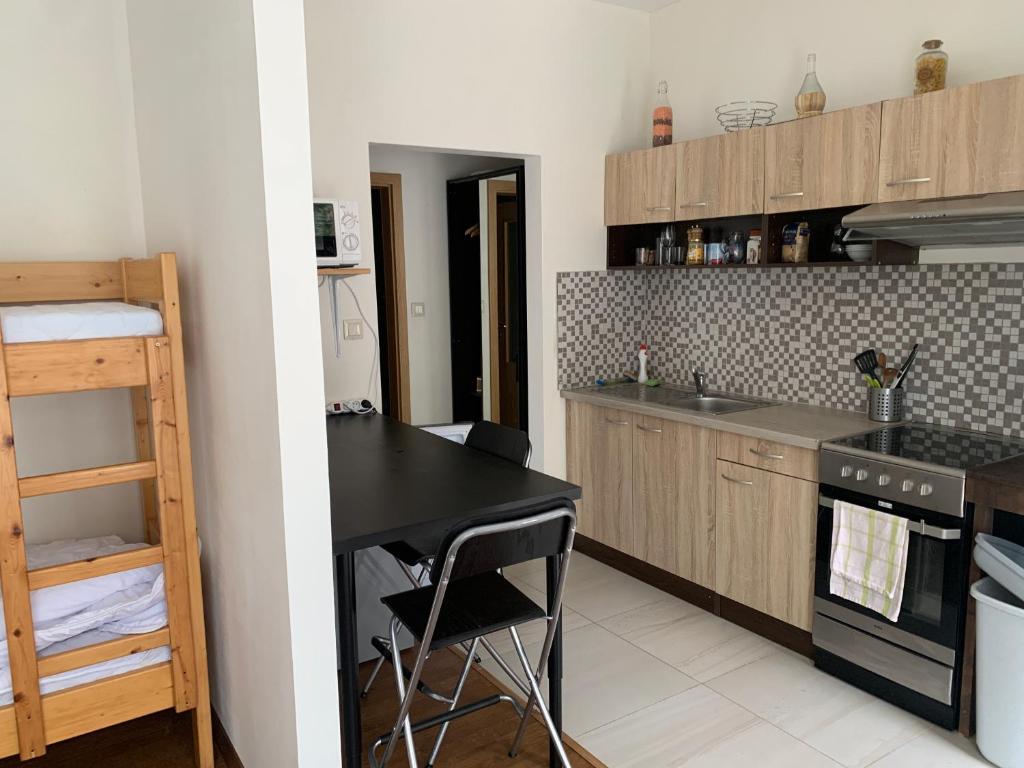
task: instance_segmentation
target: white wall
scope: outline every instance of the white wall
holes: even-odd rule
[[[0,4],[0,89],[4,102],[0,126],[0,248],[0,260],[110,259],[145,256],[145,250],[124,0],[91,0],[71,4],[54,0],[27,3],[6,1]],[[97,392],[12,400],[20,472],[22,476],[132,460],[135,448],[129,401],[126,392]],[[27,540],[35,542],[75,536],[118,534],[129,540],[140,540],[143,531],[137,486],[123,485],[27,500],[24,504]]]
[[[535,444],[534,464],[557,474],[564,471],[564,409],[556,387],[554,322],[555,272],[565,269],[598,268],[604,264],[603,155],[640,144],[647,133],[649,15],[589,0],[525,0],[497,3],[456,0],[415,3],[392,0],[306,0],[307,40],[314,187],[319,195],[360,200],[361,209],[369,210],[369,143],[451,148],[488,154],[527,156],[528,341],[529,345],[530,430]],[[371,341],[347,345],[345,369],[327,378],[327,395],[334,397],[363,390],[371,356]],[[351,281],[368,312],[375,306],[372,281]]]
[[[204,577],[214,705],[245,765],[251,768],[340,764],[326,456],[314,263],[298,256],[313,250],[302,8],[299,0],[180,0],[131,0],[129,16],[141,174],[148,250],[175,250],[179,254],[198,514],[203,545]]]
[[[749,98],[771,100],[781,105],[776,121],[794,118],[793,100],[803,81],[807,53],[816,52],[818,77],[827,95],[827,111],[913,94],[914,61],[924,40],[940,37],[950,57],[948,86],[1024,73],[1024,4],[1018,0],[988,0],[983,3],[967,3],[957,0],[865,0],[856,3],[812,2],[805,0],[724,0],[715,3],[679,2],[651,15],[652,67],[654,80],[667,79],[674,112],[675,140],[711,135],[720,131],[713,109],[722,103]],[[653,103],[654,90],[650,88],[647,102]]]
[[[401,174],[402,181],[407,305],[404,309],[408,318],[411,416],[414,424],[448,423],[452,420],[450,324],[446,182],[482,170],[500,168],[511,162],[503,159],[429,151],[411,148],[373,145],[369,152],[370,171]],[[331,352],[325,359],[328,382],[336,377],[346,382],[348,369],[346,358],[338,359]],[[339,303],[346,308],[343,317],[358,317],[350,296],[344,289],[339,289]],[[410,306],[414,302],[425,303],[426,315],[419,317],[412,316]],[[362,396],[362,389],[346,396]],[[365,233],[370,234],[369,222],[365,221]],[[364,280],[372,286],[372,277]],[[329,320],[329,311],[323,315]]]

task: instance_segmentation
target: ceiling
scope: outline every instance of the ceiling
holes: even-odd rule
[[[655,11],[672,4],[678,0],[599,0],[599,1],[624,7],[647,11]]]

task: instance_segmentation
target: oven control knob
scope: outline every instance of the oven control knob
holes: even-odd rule
[[[879,487],[884,487],[889,485],[891,481],[891,477],[887,474],[882,473],[878,476],[877,480]]]
[[[928,496],[932,494],[933,490],[933,486],[927,483],[922,483],[919,488],[919,496]]]
[[[867,479],[869,475],[868,470],[864,469],[857,469],[855,476],[856,481],[863,481]]]
[[[840,475],[842,478],[846,478],[850,477],[853,473],[853,467],[849,465],[843,465],[840,470]]]
[[[903,481],[901,485],[901,490],[906,493],[912,492],[915,486],[914,481],[908,479]]]

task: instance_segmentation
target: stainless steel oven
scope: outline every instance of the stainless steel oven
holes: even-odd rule
[[[821,455],[817,532],[813,639],[817,664],[827,670],[948,728],[955,727],[958,711],[972,509],[963,500],[962,476],[825,451]],[[909,521],[910,533],[902,607],[896,622],[829,592],[833,507],[838,499],[903,517]]]

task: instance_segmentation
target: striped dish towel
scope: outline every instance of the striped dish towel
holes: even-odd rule
[[[901,608],[906,571],[909,535],[906,519],[868,508],[837,500],[834,505],[831,556],[830,593],[881,614],[891,621],[897,621]]]

